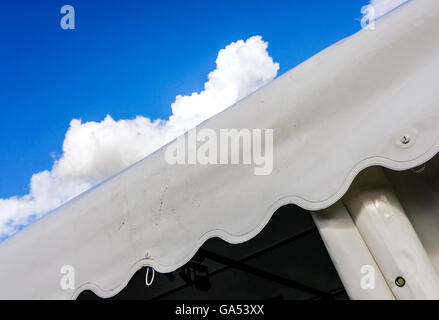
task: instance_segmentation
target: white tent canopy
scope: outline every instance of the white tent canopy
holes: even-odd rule
[[[19,233],[0,244],[0,298],[65,299],[74,298],[88,288],[104,298],[112,296],[120,291],[139,268],[148,264],[159,272],[170,272],[185,264],[205,241],[213,236],[238,244],[257,235],[279,207],[291,203],[312,211],[326,209],[335,203],[345,194],[354,178],[365,168],[377,165],[396,170],[404,170],[416,167],[431,159],[439,150],[439,40],[439,2],[435,0],[416,0],[377,21],[375,30],[364,30],[330,47],[220,114],[203,123],[194,130],[209,128],[217,132],[221,129],[273,129],[273,172],[269,175],[255,175],[253,165],[170,165],[165,160],[166,146],[129,168],[66,204]],[[60,285],[61,267],[74,266],[76,284],[74,290],[64,290]]]

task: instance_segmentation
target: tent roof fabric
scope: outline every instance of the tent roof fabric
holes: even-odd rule
[[[66,204],[19,233],[0,244],[0,298],[63,299],[75,298],[84,290],[89,289],[103,297],[113,296],[120,291],[139,268],[147,264],[160,272],[170,272],[185,264],[208,238],[219,237],[231,243],[241,243],[257,235],[270,219],[274,211],[290,202],[308,210],[324,209],[341,198],[356,175],[366,167],[378,165],[397,170],[413,168],[429,160],[439,151],[438,73],[439,69],[439,2],[435,0],[416,0],[377,21],[375,30],[364,30],[330,47],[223,112],[200,125],[197,129],[208,128],[218,131],[226,128],[273,129],[273,173],[265,176],[255,176],[252,166],[236,165],[170,165],[165,160],[166,146],[129,168]],[[73,266],[75,271],[75,290],[64,290],[60,285],[60,269],[65,265]],[[404,136],[411,138],[407,144],[402,142]]]

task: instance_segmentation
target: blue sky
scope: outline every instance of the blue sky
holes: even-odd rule
[[[360,29],[361,6],[367,4],[367,0],[346,0],[324,1],[319,0],[225,1],[133,1],[22,1],[1,1],[0,8],[0,71],[0,138],[0,198],[26,194],[29,190],[29,179],[33,173],[52,168],[53,160],[51,153],[60,155],[65,134],[73,117],[86,121],[101,121],[108,113],[115,119],[129,119],[141,114],[153,118],[167,118],[171,113],[170,105],[178,94],[188,94],[202,89],[208,73],[215,68],[215,60],[219,50],[232,42],[260,34],[269,44],[268,52],[280,66],[279,75],[287,71],[328,46]],[[76,30],[64,30],[60,28],[60,7],[65,4],[74,5],[76,15]]]

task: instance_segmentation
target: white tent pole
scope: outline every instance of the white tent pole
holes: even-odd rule
[[[382,168],[378,167],[372,167],[359,174],[343,200],[355,224],[383,274],[389,286],[397,299],[439,299],[439,278],[426,252],[386,176]]]
[[[373,258],[351,218],[347,210],[341,201],[325,210],[311,213],[325,245],[350,299],[361,300],[379,299],[382,300],[391,300],[395,299]],[[367,283],[369,275],[373,277],[372,283]],[[370,272],[374,274],[367,274]]]

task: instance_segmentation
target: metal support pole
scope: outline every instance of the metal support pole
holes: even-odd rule
[[[354,222],[367,246],[372,254],[388,285],[397,299],[439,299],[439,278],[426,252],[404,210],[393,190],[382,168],[372,167],[360,173],[343,199],[346,206]]]
[[[311,213],[324,243],[339,275],[345,289],[350,299],[359,300],[370,300],[374,299],[387,300],[393,300],[395,299],[374,259],[353,222],[351,217],[343,203],[340,201],[325,210]],[[373,282],[365,286],[364,281],[367,276],[373,277]],[[366,274],[371,271],[374,274]]]

